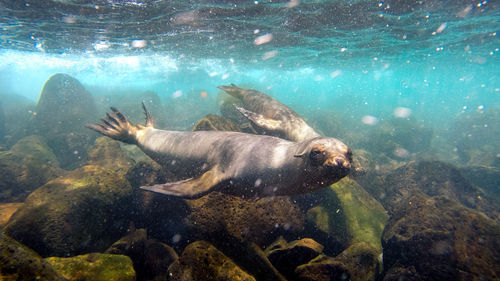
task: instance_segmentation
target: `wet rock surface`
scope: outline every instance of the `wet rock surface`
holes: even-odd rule
[[[178,256],[174,249],[169,246],[154,239],[148,239],[147,234],[145,229],[138,229],[132,228],[127,235],[116,242],[107,249],[105,253],[114,254],[118,254],[125,255],[131,258],[135,270],[137,274],[136,280],[169,280],[168,267],[174,262],[178,260]]]
[[[254,281],[256,279],[243,270],[229,258],[208,242],[204,241],[197,241],[188,245],[183,252],[178,261],[173,263],[169,268],[171,279],[175,281],[180,280],[184,281],[207,280],[205,281],[214,280],[241,280]]]
[[[418,193],[400,201],[383,234],[385,280],[399,280],[404,277],[410,280],[497,280],[500,276],[500,272],[496,266],[500,261],[500,226],[492,220],[480,213],[464,206],[444,196],[438,196],[430,197],[422,193]]]
[[[131,259],[123,255],[118,255],[95,253],[94,253],[65,258],[57,257],[51,257],[43,259],[47,262],[59,273],[68,280],[81,281],[136,281],[135,274]]]
[[[12,216],[6,227],[6,231],[12,237],[33,249],[43,256],[66,256],[95,251],[103,251],[112,243],[118,239],[125,233],[129,223],[130,211],[129,205],[132,199],[132,190],[130,184],[122,177],[107,169],[98,166],[88,165],[68,173],[43,185],[28,196],[23,206]]]
[[[4,228],[2,227],[10,220],[10,218],[14,212],[18,210],[24,203],[0,203],[0,228]]]
[[[210,131],[214,130],[229,131],[240,131],[240,129],[235,123],[228,119],[213,114],[209,114],[198,121],[195,125],[192,130],[195,131]]]
[[[84,125],[96,119],[97,113],[96,107],[92,96],[76,79],[68,75],[59,73],[50,77],[45,84],[40,95],[40,97],[35,109],[36,114],[33,116],[31,133],[42,136],[53,150],[62,168],[69,170],[79,166],[87,159],[87,152],[96,137],[95,133],[85,128]]]
[[[67,280],[60,274],[46,261],[41,258],[37,253],[11,238],[4,233],[0,231],[0,280],[16,280],[20,281],[37,280],[48,280],[60,281]]]
[[[63,170],[59,168],[59,164],[54,154],[43,139],[37,136],[30,136],[22,139],[18,142],[9,150],[0,152],[0,201],[5,202],[18,202],[23,200],[33,191],[50,180],[55,178],[63,174]]]

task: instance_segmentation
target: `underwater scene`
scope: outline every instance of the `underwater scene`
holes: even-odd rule
[[[500,34],[500,10],[499,1],[451,0],[235,0],[170,1],[164,0],[75,0],[19,1],[0,1],[0,236],[0,280],[173,280],[178,281],[233,280],[280,281],[376,280],[500,280]]]

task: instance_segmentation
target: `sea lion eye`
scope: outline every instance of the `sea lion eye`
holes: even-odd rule
[[[316,165],[321,165],[323,161],[324,155],[323,151],[315,149],[311,151],[309,155],[311,162]]]

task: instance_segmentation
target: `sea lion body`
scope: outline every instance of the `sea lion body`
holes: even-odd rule
[[[136,145],[158,163],[178,176],[186,179],[179,181],[140,188],[151,191],[186,198],[196,198],[215,190],[229,194],[244,196],[266,196],[299,194],[313,191],[336,182],[348,174],[350,169],[350,150],[341,142],[332,138],[317,138],[298,143],[270,136],[255,135],[236,132],[204,131],[189,132],[169,131],[154,129],[147,120],[147,126],[133,125],[117,110],[112,108],[113,112],[103,119],[104,124],[87,126],[111,138]]]
[[[298,142],[314,138],[321,136],[301,118],[300,115],[279,101],[265,94],[255,90],[240,88],[233,84],[226,86],[217,86],[230,95],[238,99],[242,102],[243,107],[235,106],[237,110],[241,113],[266,134],[267,134]]]

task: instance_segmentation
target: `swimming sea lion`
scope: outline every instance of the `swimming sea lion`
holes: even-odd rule
[[[258,127],[264,130],[266,134],[277,136],[286,139],[299,142],[318,137],[321,135],[312,128],[294,111],[277,100],[263,93],[253,90],[242,89],[233,84],[226,86],[217,86],[232,96],[242,101],[243,107],[235,105],[236,109]]]
[[[154,160],[177,175],[186,179],[175,182],[142,187],[146,190],[186,198],[197,198],[215,190],[225,193],[242,196],[266,196],[299,194],[313,191],[336,182],[348,174],[350,170],[351,150],[341,142],[332,138],[315,138],[302,142],[294,142],[270,136],[221,131],[167,131],[153,128],[151,117],[143,104],[146,116],[146,126],[133,125],[123,114],[113,107],[101,124],[87,124],[86,126],[104,135],[119,141],[136,145]]]

